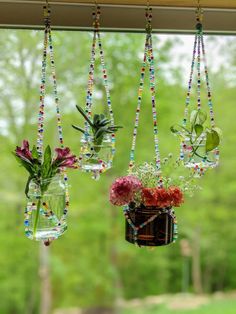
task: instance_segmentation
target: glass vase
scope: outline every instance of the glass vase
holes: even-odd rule
[[[83,171],[87,172],[91,172],[99,174],[109,169],[112,165],[113,153],[112,136],[108,134],[105,134],[101,144],[95,143],[93,136],[82,136],[81,141],[81,152],[79,162],[80,167]]]
[[[219,162],[219,153],[218,149],[213,150],[209,152],[206,152],[206,136],[202,136],[197,139],[191,141],[190,138],[185,138],[182,145],[182,157],[185,167],[190,168],[192,168],[199,171],[200,172],[207,168],[213,168],[217,166]]]
[[[25,212],[25,233],[28,238],[33,240],[46,242],[50,243],[51,241],[56,239],[64,233],[67,229],[66,217],[68,204],[68,198],[67,185],[62,174],[60,174],[50,179],[39,182],[32,180],[29,186],[29,190],[26,209]]]
[[[131,207],[129,210],[129,217],[134,225],[137,227],[143,225],[138,231],[137,238],[135,238],[134,230],[126,219],[126,240],[131,243],[136,244],[140,246],[162,246],[167,245],[173,242],[176,238],[176,219],[172,208],[168,208],[147,207],[142,205],[142,206],[132,209]],[[158,216],[152,220],[155,215]],[[148,220],[151,220],[149,223]]]

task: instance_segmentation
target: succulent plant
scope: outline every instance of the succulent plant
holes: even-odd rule
[[[100,145],[102,144],[105,134],[111,134],[118,131],[118,129],[123,128],[120,126],[110,126],[111,120],[107,119],[104,114],[95,114],[93,118],[93,120],[91,120],[85,112],[80,106],[76,106],[77,109],[91,128],[93,134],[94,140],[94,149],[97,153],[100,149]],[[80,127],[73,125],[72,126],[73,128],[78,131],[84,134],[86,134],[86,130]]]

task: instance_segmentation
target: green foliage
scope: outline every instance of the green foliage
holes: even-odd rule
[[[235,96],[235,87],[228,84],[228,77],[223,68],[211,75],[214,93],[216,120],[224,131],[221,148],[220,167],[208,172],[200,182],[203,189],[192,198],[187,198],[185,205],[177,211],[180,238],[175,244],[153,250],[139,249],[124,241],[124,219],[121,210],[110,207],[108,200],[108,189],[114,178],[127,172],[137,100],[137,90],[139,82],[141,55],[143,51],[144,34],[131,34],[105,33],[103,37],[115,119],[124,126],[125,132],[117,132],[117,149],[113,168],[101,177],[98,183],[85,174],[74,171],[69,174],[70,193],[71,203],[68,221],[69,230],[65,235],[53,243],[49,250],[50,277],[52,285],[53,309],[59,308],[112,306],[121,297],[126,299],[141,298],[150,295],[174,293],[181,291],[183,259],[181,253],[180,242],[181,238],[188,238],[192,249],[197,237],[200,246],[201,274],[203,290],[210,293],[219,290],[233,290],[236,286],[235,222],[236,192],[235,171],[236,163],[234,149],[236,140],[235,125],[229,122],[236,113],[234,102]],[[39,275],[39,245],[24,236],[23,225],[25,200],[22,192],[25,184],[24,173],[9,156],[12,147],[22,138],[28,138],[32,143],[36,136],[37,103],[41,61],[41,47],[39,43],[43,38],[42,32],[11,30],[0,30],[1,66],[1,118],[4,123],[0,125],[0,145],[1,167],[0,194],[1,198],[0,223],[0,241],[1,245],[0,264],[0,314],[30,314],[39,312],[41,281]],[[73,106],[75,98],[81,104],[86,96],[86,86],[91,44],[91,36],[84,32],[54,32],[55,54],[66,144],[75,152],[79,153],[78,141],[71,126],[74,116]],[[155,57],[158,52],[158,103],[160,148],[161,156],[167,156],[169,152],[174,152],[173,161],[179,150],[179,145],[169,131],[169,126],[182,117],[185,92],[182,82],[185,75],[178,64],[175,68],[170,61],[177,50],[176,43],[181,46],[180,37],[162,37],[154,35]],[[142,108],[138,133],[136,159],[138,163],[153,161],[154,150],[151,101],[147,83],[145,83]],[[45,139],[46,143],[56,142],[55,109],[49,95],[46,107],[47,113]],[[96,81],[96,110],[107,114],[104,96],[100,97],[103,90],[102,79]],[[227,54],[229,38],[223,38],[209,53],[215,53],[215,47],[219,47]],[[232,305],[217,305],[213,308],[215,314],[219,308],[225,314]],[[187,54],[190,50],[181,58],[181,64],[187,67]],[[192,277],[189,284],[189,289],[194,290]],[[146,314],[150,310],[146,307],[140,311]],[[236,51],[232,42],[231,54]],[[162,308],[151,310],[160,313]],[[233,57],[230,66],[236,61]],[[48,93],[53,90],[49,86]],[[232,304],[233,311],[236,305]]]
[[[201,156],[199,150],[203,144],[206,154],[212,151],[218,147],[220,143],[221,130],[218,128],[208,128],[205,124],[207,121],[207,113],[200,109],[196,110],[193,110],[190,114],[189,122],[187,127],[181,126],[182,125],[173,126],[172,125],[170,129],[173,134],[177,134],[183,139],[189,139],[191,145],[195,146],[192,153],[192,157],[196,155],[202,158],[206,156]]]
[[[76,106],[77,109],[91,128],[93,133],[94,141],[94,150],[97,152],[101,151],[100,150],[100,145],[102,144],[105,134],[111,134],[118,131],[118,129],[122,127],[120,126],[110,126],[108,125],[112,122],[106,118],[104,114],[95,114],[93,118],[93,121],[89,119],[89,118],[82,108],[80,106]],[[83,129],[77,126],[73,125],[71,126],[78,131],[83,133],[84,134],[86,133],[85,129]]]

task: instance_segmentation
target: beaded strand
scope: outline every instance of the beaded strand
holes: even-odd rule
[[[155,161],[156,167],[159,172],[161,171],[161,164],[159,148],[159,144],[158,135],[156,102],[155,97],[156,97],[155,86],[155,75],[154,60],[152,40],[152,27],[151,23],[152,19],[152,10],[149,6],[146,10],[146,37],[145,44],[143,61],[141,67],[141,71],[139,87],[138,92],[138,102],[136,112],[132,143],[130,155],[129,170],[132,174],[132,169],[135,164],[135,152],[138,129],[140,117],[141,106],[143,93],[145,74],[147,66],[148,64],[149,68],[149,78],[151,97],[152,108],[153,122],[154,138],[155,148]],[[174,215],[172,210],[168,209],[163,209],[138,226],[134,224],[130,216],[129,210],[129,206],[123,206],[123,213],[126,220],[131,227],[133,231],[134,243],[138,246],[138,232],[147,225],[156,219],[161,213],[165,212],[173,216],[174,222],[174,240],[178,239],[177,238],[177,221]],[[162,179],[160,174],[157,179],[157,184],[162,188]]]
[[[196,59],[197,59],[197,109],[200,110],[201,108],[201,59],[203,62],[203,64],[206,84],[208,101],[208,105],[210,113],[210,122],[213,129],[215,126],[214,112],[213,109],[212,96],[209,79],[208,68],[207,64],[205,47],[204,40],[202,23],[203,17],[203,11],[199,6],[196,12],[196,20],[197,22],[196,27],[196,31],[193,50],[193,56],[191,65],[190,76],[188,87],[187,95],[185,105],[184,117],[182,125],[185,128],[187,124],[187,120],[189,112],[190,96],[192,88],[194,71]],[[184,150],[183,146],[185,145],[184,138],[181,142],[180,155],[180,159],[183,160],[184,158],[183,150]],[[214,152],[217,159],[219,158],[219,150],[215,148]],[[197,57],[195,56],[197,52]]]
[[[141,68],[141,73],[139,86],[138,93],[138,103],[136,111],[135,123],[134,127],[132,143],[130,155],[129,171],[131,171],[134,166],[135,162],[135,154],[136,142],[138,130],[140,115],[142,99],[144,83],[146,68],[149,64],[149,77],[151,96],[152,107],[153,123],[154,134],[155,152],[155,161],[157,170],[160,171],[161,167],[158,136],[157,119],[156,103],[155,96],[156,96],[155,89],[155,77],[154,60],[152,42],[152,29],[151,25],[152,17],[152,9],[148,7],[146,10],[146,18],[147,22],[146,27],[146,39],[145,43],[144,56]],[[163,182],[159,176],[158,183],[160,186]]]
[[[44,129],[45,109],[45,103],[46,81],[46,73],[47,63],[48,47],[49,49],[49,53],[51,69],[51,73],[53,82],[53,88],[54,100],[56,109],[57,121],[57,127],[60,146],[62,148],[64,148],[63,136],[63,132],[59,104],[59,100],[57,88],[56,72],[55,65],[54,57],[53,44],[51,30],[51,19],[50,17],[51,13],[51,9],[48,3],[43,7],[44,15],[44,21],[45,25],[44,34],[43,55],[42,66],[42,72],[40,90],[40,103],[38,117],[38,127],[37,146],[37,150],[42,162],[43,152]],[[65,206],[62,217],[58,222],[59,227],[65,220],[68,214],[69,202],[68,179],[65,168],[62,172],[64,177],[65,191]],[[33,210],[35,210],[35,205],[33,202],[30,207],[25,209],[25,219],[24,223],[26,236],[29,232],[28,223]]]
[[[91,56],[89,71],[87,90],[86,101],[85,111],[89,118],[92,116],[93,91],[94,87],[94,73],[95,69],[96,51],[96,47],[98,43],[99,52],[102,70],[103,83],[105,90],[106,97],[109,114],[110,116],[111,126],[114,127],[114,116],[112,108],[112,104],[108,82],[108,78],[107,69],[105,63],[104,53],[101,40],[100,31],[100,21],[101,11],[99,6],[96,7],[92,14],[94,22],[93,21],[94,30],[92,43]],[[111,135],[112,141],[112,154],[111,159],[113,159],[115,152],[115,135],[114,131]],[[85,139],[88,139],[90,128],[89,124],[85,120]],[[83,157],[79,156],[79,161],[81,161]],[[105,169],[100,171],[101,172],[105,172]]]

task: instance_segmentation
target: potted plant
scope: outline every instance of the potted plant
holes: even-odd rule
[[[146,163],[134,167],[127,176],[122,177],[115,180],[110,189],[110,202],[116,206],[124,206],[124,212],[126,220],[126,241],[137,244],[140,246],[160,246],[169,244],[177,239],[177,223],[174,208],[180,206],[184,201],[184,193],[188,192],[192,193],[197,187],[194,183],[194,179],[190,173],[186,176],[181,175],[176,171],[176,177],[172,177],[173,171],[178,169],[180,164],[179,161],[174,161],[171,154],[163,160],[162,165],[165,175],[163,175],[158,171],[153,163]]]
[[[28,141],[24,140],[21,147],[16,147],[14,154],[19,164],[25,168],[29,175],[25,188],[25,192],[27,199],[27,205],[25,211],[25,233],[27,237],[38,241],[42,240],[47,245],[49,245],[51,241],[57,238],[65,232],[67,228],[66,217],[69,201],[67,187],[67,177],[65,173],[65,168],[75,168],[76,156],[72,155],[69,148],[55,148],[56,156],[53,157],[50,146],[49,145],[46,149],[42,157],[39,153],[34,145],[32,150],[30,150]]]
[[[95,114],[92,120],[88,115],[80,106],[75,106],[84,119],[85,121],[85,129],[78,126],[72,125],[73,128],[83,134],[81,140],[81,153],[79,159],[79,167],[84,171],[89,172],[93,172],[95,178],[98,178],[100,173],[101,173],[112,167],[112,161],[115,150],[114,143],[114,133],[117,132],[120,126],[111,126],[111,120],[107,119],[104,114]]]
[[[193,110],[190,114],[189,119],[184,122],[186,122],[184,126],[179,125],[173,126],[171,128],[172,133],[179,136],[181,140],[181,152],[180,157],[183,161],[185,166],[188,168],[192,168],[196,170],[196,174],[201,175],[206,168],[213,168],[217,166],[219,162],[219,152],[218,147],[220,143],[222,131],[217,127],[209,127],[207,123],[207,115],[205,111],[200,109],[198,110]]]

